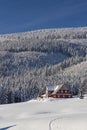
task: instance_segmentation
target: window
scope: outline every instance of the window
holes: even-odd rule
[[[63,90],[61,90],[61,93],[63,93]]]
[[[63,98],[65,98],[65,95],[63,95]]]
[[[58,98],[61,96],[57,95]]]
[[[56,95],[53,95],[54,98],[56,98]]]

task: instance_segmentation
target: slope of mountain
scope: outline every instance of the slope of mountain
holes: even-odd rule
[[[40,94],[44,93],[46,85],[55,85],[63,83],[68,85],[74,94],[77,94],[81,86],[86,86],[87,82],[87,27],[83,27],[85,28],[76,28],[54,29],[47,29],[28,32],[22,33],[10,34],[4,35],[0,35],[0,104],[7,103],[25,101],[33,98]]]

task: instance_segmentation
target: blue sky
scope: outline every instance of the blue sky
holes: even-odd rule
[[[87,26],[87,0],[0,0],[0,34],[5,33],[23,32],[28,31],[39,29],[52,28],[72,27],[76,27]]]

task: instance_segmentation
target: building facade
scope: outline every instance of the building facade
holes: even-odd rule
[[[68,88],[64,85],[59,85],[57,86],[47,86],[46,89],[46,97],[60,98],[72,98],[72,94]]]

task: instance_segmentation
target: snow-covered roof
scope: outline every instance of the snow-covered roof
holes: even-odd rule
[[[62,86],[63,85],[58,85],[56,86],[47,86],[47,89],[50,91],[58,91]]]

